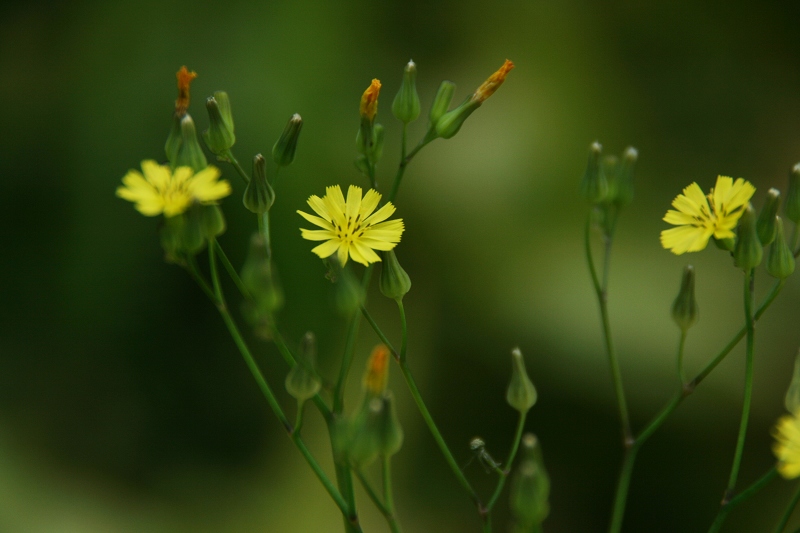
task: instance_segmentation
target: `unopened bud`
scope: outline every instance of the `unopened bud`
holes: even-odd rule
[[[372,351],[368,361],[366,371],[363,380],[363,384],[365,392],[368,396],[377,396],[383,394],[386,389],[388,382],[389,358],[390,353],[388,348],[384,344],[379,344]]]
[[[251,297],[255,306],[253,310],[257,316],[270,315],[282,307],[283,301],[283,293],[277,281],[273,266],[269,257],[265,242],[261,235],[255,234],[251,239],[249,252],[241,270],[241,280]]]
[[[179,150],[182,143],[181,122],[183,115],[174,114],[170,131],[167,139],[165,143],[165,152],[171,168],[174,170],[177,165],[177,159]]]
[[[537,393],[532,383],[527,374],[523,357],[519,348],[514,348],[511,353],[512,355],[512,371],[511,380],[507,389],[506,399],[509,405],[513,408],[523,413],[527,412],[536,402],[537,398]]]
[[[761,244],[765,246],[773,242],[776,236],[776,219],[780,205],[781,200],[780,193],[777,189],[772,188],[767,192],[767,196],[757,221],[757,231]]]
[[[465,121],[482,103],[469,98],[453,110],[442,115],[436,123],[436,132],[438,136],[447,139],[451,138],[458,132]]]
[[[295,112],[289,120],[282,134],[273,147],[272,153],[273,159],[278,166],[287,166],[293,162],[300,133],[303,125],[303,121],[300,115]]]
[[[797,163],[793,168],[789,176],[789,183],[784,208],[784,213],[787,218],[796,224],[800,224],[800,163]]]
[[[297,361],[287,376],[285,383],[286,388],[289,393],[300,402],[310,399],[321,389],[321,381],[316,372],[316,340],[313,332],[307,332],[302,339],[297,355]]]
[[[209,204],[211,205],[200,205],[199,210],[201,229],[202,233],[206,239],[212,239],[225,232],[226,227],[225,220],[222,211],[218,205]]]
[[[429,114],[430,127],[435,128],[435,127],[439,120],[448,110],[454,95],[455,88],[455,84],[449,81],[443,81],[440,85],[434,98]]]
[[[395,117],[405,124],[407,124],[417,119],[420,113],[420,100],[416,88],[416,66],[412,59],[409,61],[404,70],[403,81],[401,87],[396,96],[392,104],[392,111]]]
[[[194,123],[190,115],[186,113],[181,120],[181,143],[177,151],[175,167],[187,166],[191,168],[194,172],[198,172],[207,167],[207,160],[199,143]]]
[[[376,123],[373,128],[373,134],[372,153],[370,159],[373,164],[377,163],[382,157],[385,138],[385,130],[382,124]]]
[[[593,142],[590,147],[587,165],[581,184],[581,195],[592,204],[596,204],[600,203],[606,199],[608,192],[608,183],[605,175],[601,168],[600,159],[602,147],[598,142]]]
[[[671,313],[673,319],[678,326],[684,333],[695,324],[699,316],[699,310],[695,296],[695,270],[693,266],[687,265],[684,269],[679,292],[672,305]]]
[[[785,408],[791,413],[797,413],[800,409],[800,351],[798,351],[795,359],[793,372],[791,381],[785,397]]]
[[[633,199],[634,193],[633,178],[634,180],[634,168],[638,158],[638,151],[632,147],[625,148],[625,150],[616,172],[615,181],[615,189],[613,199],[614,203],[620,208],[625,207],[630,204]]]
[[[775,217],[775,236],[769,250],[766,265],[767,272],[772,276],[778,279],[786,279],[792,274],[795,268],[795,258],[790,248],[786,243],[784,235],[783,223],[781,217]]]
[[[206,102],[206,107],[209,115],[210,125],[208,129],[203,133],[203,137],[206,144],[214,155],[224,156],[234,144],[236,140],[234,132],[234,126],[230,106],[230,101],[226,92],[222,91],[216,91],[213,96],[208,98]]]
[[[382,253],[383,258],[379,285],[381,293],[387,297],[399,301],[408,293],[411,287],[411,282],[408,275],[399,263],[393,249]]]
[[[253,163],[253,170],[252,177],[245,190],[243,198],[243,205],[250,211],[257,214],[262,214],[270,209],[275,200],[275,193],[267,181],[266,170],[266,162],[264,158],[261,154],[257,154],[254,158]]]
[[[519,531],[530,531],[544,521],[549,513],[549,502],[550,482],[548,474],[545,468],[540,446],[536,437],[529,433],[522,436],[522,459],[511,481],[510,498],[511,511]]]
[[[391,393],[387,392],[381,396],[365,397],[360,409],[356,413],[350,425],[347,449],[347,458],[352,465],[357,468],[362,468],[367,466],[379,456],[387,457],[396,453],[401,448],[403,440],[403,432],[396,414]]]
[[[763,248],[757,234],[755,213],[752,205],[748,203],[739,221],[737,232],[737,238],[735,248],[733,253],[735,265],[746,272],[748,272],[760,264],[763,257]]]

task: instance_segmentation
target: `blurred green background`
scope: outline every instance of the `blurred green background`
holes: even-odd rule
[[[686,365],[695,372],[742,326],[740,273],[718,249],[679,258],[659,248],[660,219],[679,190],[693,181],[710,188],[717,174],[746,177],[757,186],[756,206],[771,185],[785,190],[787,172],[800,158],[800,4],[666,1],[501,1],[183,2],[146,0],[138,2],[6,2],[0,9],[0,237],[0,532],[158,532],[341,531],[337,511],[274,419],[212,306],[181,269],[163,262],[155,219],[144,218],[113,194],[125,172],[147,158],[161,159],[176,94],[174,73],[182,64],[198,72],[191,111],[201,130],[208,125],[201,101],[218,88],[230,92],[241,161],[269,150],[292,112],[305,120],[296,161],[281,177],[273,212],[274,250],[287,298],[280,324],[295,343],[307,329],[317,332],[322,366],[332,375],[344,342],[344,325],[334,311],[323,268],[298,233],[306,198],[332,184],[364,184],[353,166],[360,94],[375,76],[384,83],[378,118],[389,130],[378,184],[387,188],[398,162],[400,129],[388,110],[409,57],[415,60],[424,114],[441,80],[456,82],[458,102],[509,58],[518,68],[452,140],[433,142],[410,165],[396,205],[407,229],[397,252],[414,285],[405,301],[410,323],[409,359],[429,406],[460,462],[469,459],[468,441],[481,434],[494,456],[505,455],[517,416],[504,402],[512,346],[521,346],[540,396],[527,424],[540,438],[553,483],[548,533],[605,530],[621,455],[614,399],[581,241],[587,207],[577,193],[589,143],[597,138],[611,154],[637,146],[636,200],[622,216],[612,262],[610,308],[634,425],[640,429],[674,392],[677,333],[668,313],[687,260],[696,265],[701,322],[689,334]],[[743,349],[740,345],[643,449],[633,477],[625,532],[705,532],[715,513],[730,469],[742,397]],[[398,513],[407,531],[478,532],[477,514],[447,469],[394,367],[391,380],[406,433],[405,445],[395,460]],[[758,328],[754,403],[741,480],[748,485],[772,465],[770,427],[783,411],[782,400],[800,338],[797,280],[793,278]],[[750,532],[771,529],[793,490],[792,483],[778,480],[730,518],[726,532]],[[230,228],[220,241],[239,265],[255,222],[239,201],[244,186],[229,166],[222,167],[235,192],[223,204]],[[290,414],[294,405],[283,392],[284,366],[272,345],[252,340],[258,358]],[[396,308],[375,290],[369,305],[393,340],[400,334]],[[357,401],[362,364],[377,338],[363,325],[347,405]],[[331,472],[324,425],[315,413],[304,430],[313,450]],[[387,531],[383,520],[359,492],[365,531]],[[466,473],[486,495],[493,480],[473,463]],[[506,498],[498,505],[498,531],[506,531]],[[412,144],[425,132],[422,119],[410,127]],[[770,283],[762,269],[756,282],[759,296]]]

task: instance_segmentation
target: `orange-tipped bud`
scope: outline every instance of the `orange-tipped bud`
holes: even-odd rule
[[[473,95],[471,99],[473,101],[481,103],[491,96],[505,80],[509,72],[514,68],[514,64],[509,60],[506,59],[503,65],[480,86]]]
[[[191,83],[197,76],[196,72],[188,70],[186,66],[182,66],[180,70],[176,73],[178,90],[178,98],[175,103],[175,114],[182,117],[186,112],[189,106],[190,100],[190,87]]]
[[[365,91],[362,96],[360,106],[360,113],[361,117],[372,122],[377,114],[378,98],[380,92],[381,84],[378,79],[373,79],[370,86]]]
[[[386,389],[388,380],[389,356],[389,350],[385,345],[381,344],[375,347],[370,356],[367,366],[367,371],[364,378],[364,387],[369,395],[377,396],[383,394]]]

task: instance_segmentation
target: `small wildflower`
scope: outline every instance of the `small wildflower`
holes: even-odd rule
[[[326,242],[312,249],[313,253],[324,259],[338,252],[337,256],[340,265],[344,266],[350,256],[354,261],[365,265],[382,260],[373,250],[389,251],[393,249],[400,240],[404,229],[402,219],[386,221],[396,210],[390,201],[375,212],[382,196],[372,188],[362,197],[362,188],[350,185],[346,202],[339,185],[327,187],[324,198],[313,195],[308,199],[308,205],[320,216],[314,216],[298,210],[299,214],[308,221],[324,229],[321,230],[309,230],[301,228],[302,237],[308,240]]]
[[[471,98],[474,101],[482,103],[494,93],[505,80],[508,74],[515,66],[510,60],[506,59],[503,65],[484,82],[475,92]]]
[[[712,236],[716,239],[729,239],[735,237],[734,230],[756,188],[746,180],[739,178],[735,181],[730,177],[718,176],[716,185],[706,197],[696,182],[684,189],[682,194],[677,196],[671,205],[678,210],[669,210],[663,220],[678,227],[661,231],[661,243],[664,248],[670,250],[676,255],[703,250]]]
[[[189,106],[190,100],[190,86],[192,82],[197,76],[196,72],[188,70],[186,66],[182,66],[180,70],[176,73],[178,90],[178,98],[175,103],[175,114],[178,116],[183,116],[186,112]]]
[[[135,208],[145,216],[156,216],[162,213],[168,218],[184,213],[193,203],[212,204],[231,193],[230,184],[224,180],[219,180],[220,172],[216,167],[210,166],[195,174],[190,167],[177,167],[173,173],[167,165],[158,165],[154,160],[146,160],[141,163],[143,173],[131,169],[122,179],[123,185],[117,188],[116,196],[135,203]]]
[[[787,479],[792,479],[800,477],[800,411],[796,411],[791,415],[786,415],[780,418],[776,426],[773,431],[773,436],[776,440],[773,446],[773,452],[778,460],[777,469],[782,476]]]
[[[373,121],[377,113],[378,99],[381,87],[381,82],[377,79],[373,79],[370,86],[365,90],[362,96],[360,106],[360,114],[362,118],[365,118],[370,121]]]

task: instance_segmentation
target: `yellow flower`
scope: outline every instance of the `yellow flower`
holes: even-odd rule
[[[707,196],[695,182],[684,189],[682,194],[677,196],[671,204],[677,210],[669,210],[663,220],[679,227],[662,230],[660,239],[663,247],[670,250],[677,255],[703,250],[712,236],[718,239],[735,238],[734,229],[756,188],[746,180],[739,178],[734,182],[731,177],[718,176],[716,185]]]
[[[378,99],[381,87],[381,82],[377,79],[373,79],[370,86],[365,91],[362,96],[360,104],[360,116],[372,122],[377,113]]]
[[[195,174],[190,167],[177,167],[173,173],[168,166],[158,165],[154,160],[146,160],[141,163],[143,174],[131,169],[122,179],[124,185],[117,188],[116,195],[122,198],[135,203],[135,208],[141,213],[147,216],[155,216],[163,213],[167,218],[183,213],[195,202],[206,204],[213,203],[231,193],[230,184],[224,180],[218,180],[220,172],[216,167],[210,166]]]
[[[781,417],[773,431],[773,436],[776,440],[773,446],[773,451],[778,460],[777,469],[782,476],[787,479],[792,479],[800,476],[800,419],[798,419],[800,411],[796,411],[793,415],[788,415]]]
[[[301,229],[302,237],[308,240],[327,241],[311,250],[321,258],[326,258],[338,252],[339,263],[344,266],[350,256],[356,262],[366,265],[382,260],[373,250],[387,251],[393,249],[400,240],[404,227],[402,219],[383,222],[395,212],[395,208],[390,201],[376,211],[381,195],[371,188],[362,198],[362,188],[353,185],[349,187],[346,202],[340,187],[336,185],[327,187],[326,194],[322,199],[313,194],[308,200],[308,204],[320,217],[314,216],[298,210],[297,212],[308,221],[324,229],[320,230]]]
[[[503,65],[482,84],[476,91],[471,98],[474,101],[481,103],[491,96],[505,80],[508,74],[515,66],[510,60],[506,59]]]

